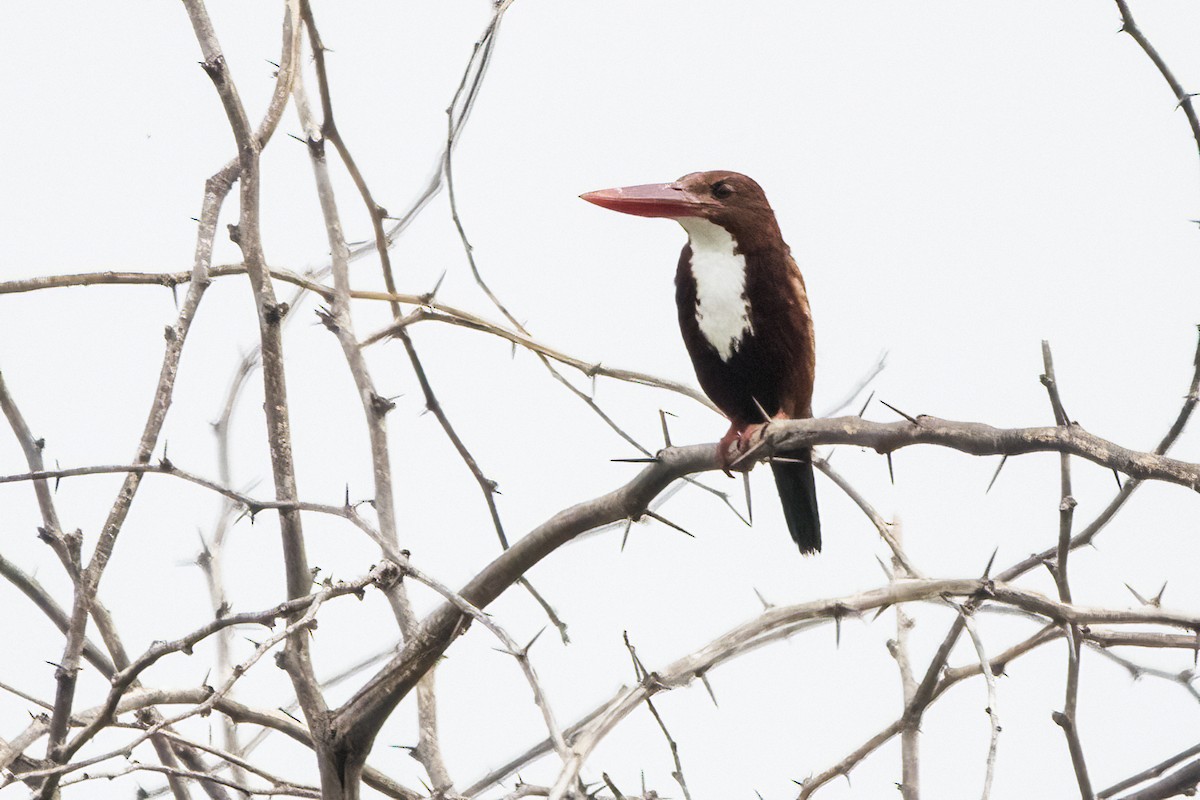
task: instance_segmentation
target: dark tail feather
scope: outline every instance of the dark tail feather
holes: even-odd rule
[[[803,554],[818,552],[821,548],[821,534],[813,467],[810,460],[811,451],[787,455],[792,458],[803,459],[803,461],[771,461],[771,468],[774,475],[789,532]]]

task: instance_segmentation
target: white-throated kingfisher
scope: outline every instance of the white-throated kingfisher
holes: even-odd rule
[[[811,313],[803,278],[782,237],[775,215],[759,185],[747,176],[727,170],[691,173],[672,183],[642,185],[596,191],[581,195],[582,199],[605,208],[633,215],[675,219],[689,235],[676,271],[676,299],[681,332],[701,387],[731,423],[719,446],[722,463],[727,468],[748,445],[756,432],[771,419],[810,418],[815,368],[815,344]],[[789,532],[803,554],[821,549],[820,525],[810,449],[771,462]]]

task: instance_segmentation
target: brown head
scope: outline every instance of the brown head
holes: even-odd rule
[[[761,187],[752,178],[736,172],[719,170],[691,173],[670,184],[649,184],[594,191],[581,195],[582,199],[608,209],[640,216],[669,218],[679,220],[691,217],[703,218],[724,228],[736,238],[741,253],[782,242],[774,214]]]

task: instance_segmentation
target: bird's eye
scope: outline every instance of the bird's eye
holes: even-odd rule
[[[717,182],[711,186],[711,191],[714,197],[721,199],[727,198],[734,193],[734,189],[728,184],[724,182]]]

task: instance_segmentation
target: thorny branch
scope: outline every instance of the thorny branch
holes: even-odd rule
[[[988,796],[995,753],[995,678],[1009,662],[1061,636],[1069,653],[1065,710],[1056,716],[1068,738],[1082,796],[1093,796],[1074,725],[1081,649],[1117,646],[1196,648],[1200,617],[1147,604],[1134,610],[1084,608],[1073,603],[1068,576],[1069,553],[1094,538],[1143,480],[1165,481],[1200,491],[1200,465],[1164,457],[1196,405],[1200,363],[1177,421],[1154,453],[1134,452],[1092,435],[1066,418],[1046,347],[1045,375],[1057,426],[1006,430],[921,416],[886,425],[853,418],[776,424],[746,464],[774,453],[814,444],[857,444],[885,453],[913,444],[936,444],[976,455],[1058,451],[1063,468],[1058,545],[987,579],[936,581],[920,576],[903,552],[897,530],[827,464],[819,465],[859,503],[893,553],[895,578],[887,587],[842,598],[773,609],[658,672],[641,671],[639,685],[624,690],[567,729],[559,728],[527,653],[482,608],[515,582],[527,587],[563,631],[563,625],[525,579],[526,570],[567,541],[608,521],[637,518],[671,482],[714,467],[714,446],[670,447],[623,488],[566,510],[509,547],[493,497],[494,489],[443,413],[407,331],[412,325],[430,320],[499,336],[536,354],[550,372],[624,437],[649,455],[551,363],[707,400],[689,387],[575,358],[536,341],[489,288],[478,268],[454,199],[452,154],[487,69],[499,24],[511,1],[498,2],[449,109],[448,133],[438,171],[412,207],[390,229],[334,125],[322,45],[306,2],[303,7],[320,85],[323,121],[319,129],[306,113],[299,71],[301,0],[285,3],[284,48],[273,94],[262,123],[252,130],[201,0],[184,1],[238,147],[238,157],[206,183],[194,264],[190,273],[95,273],[1,282],[0,294],[71,285],[189,285],[189,291],[171,328],[150,413],[131,464],[47,470],[35,439],[0,377],[0,405],[25,455],[28,471],[0,479],[31,482],[42,517],[43,533],[73,582],[72,608],[64,610],[36,580],[0,556],[0,574],[27,595],[66,636],[54,697],[47,710],[10,742],[0,741],[0,764],[48,799],[65,786],[142,771],[163,773],[177,798],[188,797],[187,781],[198,781],[214,800],[231,794],[357,797],[359,777],[390,796],[414,800],[418,795],[364,765],[381,722],[414,686],[431,689],[419,698],[422,740],[418,750],[439,799],[454,789],[438,750],[430,677],[434,663],[471,620],[489,628],[519,662],[547,724],[548,740],[466,790],[472,796],[553,748],[565,763],[553,787],[522,783],[510,796],[568,796],[579,786],[581,769],[601,739],[642,701],[652,709],[674,753],[678,782],[687,796],[675,742],[651,702],[652,695],[685,685],[727,660],[847,614],[895,605],[905,710],[902,717],[826,773],[803,783],[804,798],[834,775],[844,774],[895,733],[912,736],[904,762],[904,796],[916,798],[916,732],[923,712],[952,686],[976,674],[986,678],[993,732],[984,797]],[[99,583],[142,478],[147,473],[172,475],[218,493],[250,515],[269,509],[280,515],[289,599],[268,611],[232,615],[219,608],[215,621],[130,659],[98,594]],[[248,274],[258,310],[275,500],[265,501],[232,489],[228,469],[214,482],[152,459],[173,392],[180,355],[199,302],[214,276]],[[457,592],[415,568],[400,550],[382,404],[360,349],[386,336],[401,340],[427,401],[482,490],[505,551]],[[291,458],[281,332],[289,308],[274,297],[273,279],[317,293],[331,305],[324,321],[337,336],[367,416],[375,475],[376,528],[350,505],[334,507],[300,501]],[[334,285],[268,267],[259,234],[259,157],[292,95],[306,123],[330,243]],[[405,647],[342,707],[328,709],[308,658],[308,634],[322,601],[375,584],[389,593],[406,638]],[[477,284],[509,322],[501,325],[422,296],[396,292],[387,248],[442,186],[448,186],[452,217]],[[403,584],[377,575],[313,592],[299,524],[304,511],[338,516],[373,538],[388,560],[384,565],[436,589],[446,603],[419,622],[403,598]],[[322,774],[322,790],[273,776],[238,754],[182,738],[171,725],[209,711],[279,731],[316,751]],[[209,689],[169,692],[144,688],[137,681],[156,661],[241,624],[267,624],[280,617],[289,623]],[[334,144],[368,207],[388,291],[364,292],[350,289],[348,264],[371,247],[349,248],[341,231],[324,158],[324,142]],[[121,472],[125,480],[87,564],[82,557],[82,533],[64,532],[54,505],[50,479]],[[268,651],[287,640],[283,657],[309,725],[237,704],[228,695],[235,682]],[[955,604],[950,597],[962,598],[961,613],[918,683],[905,647],[906,603],[926,601]],[[1069,459],[1072,454],[1130,476],[1112,502],[1086,529],[1074,535]],[[997,607],[1018,609],[1044,623],[1038,632],[989,660],[969,614]],[[1098,794],[1106,798],[1177,768],[1165,778],[1128,797],[1149,798],[1193,790],[1200,773],[1193,747]],[[240,217],[232,231],[245,263],[213,269],[211,259],[218,212],[235,181],[241,183]],[[118,750],[70,762],[77,751],[129,710],[148,710],[135,739]],[[1200,128],[1189,96],[1136,25],[1124,0],[1116,0],[1127,31],[1157,66],[1179,101],[1200,147]],[[388,301],[394,317],[387,329],[360,342],[353,332],[351,300]],[[89,711],[74,710],[76,678],[83,659],[95,665],[112,684],[104,703]],[[120,771],[60,779],[111,757],[128,756],[146,740],[155,746],[161,765],[130,763]],[[1011,584],[1040,562],[1051,565],[1059,597],[1050,599]],[[948,668],[950,651],[965,628],[977,648],[979,664]],[[230,780],[205,767],[197,753],[207,753],[268,783],[258,787],[238,772]],[[1187,633],[1104,628],[1100,625],[1173,625]],[[48,737],[47,759],[33,759],[24,752],[42,736]],[[177,702],[192,708],[167,720],[155,709]],[[239,373],[223,422],[255,361]],[[86,636],[89,619],[96,624],[108,654]],[[1137,664],[1100,649],[1133,672]],[[1192,692],[1191,677],[1175,676]]]
[[[75,692],[80,657],[84,648],[88,616],[93,614],[111,646],[117,647],[115,633],[96,599],[99,583],[140,482],[141,474],[130,472],[127,476],[106,520],[88,565],[84,568],[75,543],[69,538],[55,549],[67,552],[68,569],[74,583],[74,598],[63,656],[58,666],[55,708],[51,720],[48,753],[51,760],[61,761],[65,756],[62,749]],[[153,401],[137,450],[135,462],[147,461],[155,448],[171,399],[182,348],[209,280],[207,276],[218,213],[235,179],[241,176],[241,162],[236,166],[228,166],[210,178],[205,187],[204,203],[199,220],[196,253],[189,289],[175,324],[167,329],[167,344]],[[285,45],[279,79],[266,114],[258,130],[246,135],[261,146],[273,133],[281,114],[294,64],[294,47],[288,47],[289,31],[293,42],[298,42],[296,26],[290,31],[285,24]],[[54,795],[58,777],[52,776],[42,785],[39,795],[44,800]],[[49,539],[61,541],[66,538],[61,532],[50,531]],[[21,436],[18,424],[13,419],[14,429]]]
[[[836,777],[847,774],[851,769],[902,729],[906,719],[919,719],[930,702],[940,695],[939,691],[919,691],[913,702],[906,705],[905,715],[877,734],[833,767],[805,781],[800,796],[802,800]],[[1157,455],[1165,454],[1180,436],[1200,397],[1200,338],[1193,360],[1194,368],[1188,391],[1179,412],[1166,433],[1153,452]],[[1132,479],[1124,482],[1117,494],[1086,528],[1070,539],[1070,550],[1076,549],[1090,543],[1108,524],[1140,484],[1140,480]],[[966,626],[961,615],[951,626],[929,667],[922,687],[935,687],[933,681],[945,664],[951,649]],[[997,579],[1010,581],[1047,562],[1059,553],[1056,546],[1024,559],[999,573]],[[993,668],[993,672],[999,673],[1004,670]]]
[[[317,30],[310,3],[303,1],[304,20],[313,52],[322,109],[321,144],[315,139],[316,125],[303,103],[317,181],[334,260],[335,294],[333,315],[337,333],[362,398],[372,438],[372,454],[376,470],[376,493],[383,493],[388,524],[381,518],[386,543],[395,546],[394,512],[391,506],[391,477],[380,400],[374,390],[350,323],[348,255],[323,158],[323,140],[332,143],[352,178],[371,219],[375,245],[388,293],[396,292],[387,238],[382,225],[387,212],[377,203],[341,135],[335,121],[325,61],[325,47]],[[450,793],[454,785],[444,762],[439,742],[434,673],[432,663],[419,681],[418,696],[419,737],[414,755],[426,769],[437,793]],[[495,483],[485,478],[437,400],[412,340],[405,333],[400,337],[426,400],[426,407],[432,412],[481,487],[493,519],[499,530],[499,515],[494,501]],[[365,754],[341,749],[338,781],[354,795]],[[394,606],[405,637],[410,640],[416,633],[416,625],[405,594],[395,594]],[[497,7],[485,35],[490,43],[501,21],[504,7]],[[400,304],[390,303],[393,319],[401,315]],[[447,144],[447,152],[454,147],[453,136]],[[481,81],[485,63],[478,72]]]
[[[1068,652],[1064,710],[1051,716],[1062,729],[1067,741],[1081,796],[1085,800],[1092,800],[1093,792],[1078,730],[1076,711],[1080,673],[1080,660],[1082,649],[1080,632],[1077,626],[1067,626],[1066,642]],[[1070,455],[1063,453],[1060,457],[1060,483],[1061,487],[1059,535],[1056,559],[1050,568],[1056,584],[1060,600],[1065,603],[1073,602],[1068,575],[1068,559],[1071,549],[1073,519],[1076,501],[1072,494]],[[1047,390],[1057,426],[1069,426],[1070,422],[1062,402],[1056,377],[1049,342],[1042,341],[1044,372],[1041,379]]]

